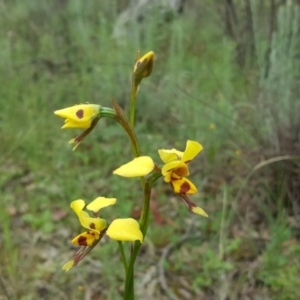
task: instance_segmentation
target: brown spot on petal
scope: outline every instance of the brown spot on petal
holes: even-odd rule
[[[191,189],[189,188],[191,188],[189,183],[185,182],[180,186],[180,193],[185,194]]]
[[[78,244],[80,245],[87,246],[87,238],[83,236],[80,236],[78,239]]]
[[[88,226],[92,229],[96,229],[96,227],[94,223],[92,223]]]
[[[76,112],[76,116],[80,119],[82,119],[84,116],[84,111],[81,109]]]

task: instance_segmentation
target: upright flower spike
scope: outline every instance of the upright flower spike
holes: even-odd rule
[[[138,240],[142,243],[143,239],[143,235],[136,220],[129,218],[115,220],[108,226],[107,221],[98,217],[99,212],[101,209],[116,203],[116,198],[111,198],[99,197],[86,206],[85,201],[81,199],[76,200],[71,203],[70,206],[77,215],[82,226],[88,229],[88,231],[84,232],[73,238],[71,242],[72,244],[81,246],[72,259],[65,264],[62,269],[66,271],[75,266],[82,260],[84,256],[90,252],[99,242],[105,233],[113,240],[122,241],[134,241]],[[85,206],[87,210],[94,212],[94,217],[92,217],[84,210]]]
[[[115,114],[113,109],[101,107],[100,105],[92,104],[81,104],[54,111],[54,114],[65,119],[65,123],[62,127],[62,129],[69,128],[77,128],[86,129],[83,133],[71,140],[70,139],[70,143],[75,143],[74,151],[84,138],[91,132],[98,122],[100,118],[104,116],[115,117]]]

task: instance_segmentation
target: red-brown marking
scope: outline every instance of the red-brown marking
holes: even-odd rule
[[[78,239],[78,244],[80,245],[87,246],[87,238],[83,236],[80,236]]]
[[[88,226],[92,229],[96,229],[96,227],[94,223],[92,223]]]
[[[191,188],[189,183],[185,182],[180,186],[180,193],[185,194],[191,189],[189,188]]]
[[[76,116],[80,119],[82,119],[84,116],[84,111],[81,109],[76,112]]]

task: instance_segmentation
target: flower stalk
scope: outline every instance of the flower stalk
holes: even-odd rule
[[[80,223],[87,231],[76,236],[71,243],[80,247],[74,256],[62,268],[67,271],[78,264],[99,242],[105,234],[111,239],[117,241],[121,259],[125,273],[124,300],[134,300],[134,266],[143,241],[146,237],[150,218],[150,211],[151,191],[155,183],[160,177],[171,186],[174,191],[186,205],[190,212],[207,217],[206,212],[192,201],[189,197],[197,192],[196,186],[186,177],[190,175],[188,164],[202,151],[202,145],[196,141],[188,140],[184,151],[173,149],[159,149],[158,153],[164,165],[157,165],[150,156],[141,155],[139,141],[135,132],[135,116],[138,90],[143,79],[151,75],[153,68],[154,52],[150,51],[140,58],[138,51],[132,74],[129,115],[128,117],[115,100],[111,97],[112,108],[105,107],[95,104],[81,104],[54,111],[56,115],[65,119],[63,128],[85,129],[82,133],[74,138],[69,142],[75,144],[74,151],[85,137],[93,131],[103,117],[111,118],[118,122],[130,139],[134,159],[113,171],[113,174],[125,177],[140,177],[143,199],[139,222],[132,218],[119,218],[110,222],[99,217],[100,209],[116,204],[117,198],[98,197],[88,205],[81,199],[73,200],[70,206],[76,214]],[[124,242],[131,242],[131,251],[129,255],[124,251]]]

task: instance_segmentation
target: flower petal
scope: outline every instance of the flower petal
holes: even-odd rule
[[[88,204],[86,208],[89,210],[94,212],[95,213],[96,213],[101,209],[108,206],[113,205],[116,203],[116,198],[112,198],[98,197],[89,204]]]
[[[86,122],[82,123],[84,122],[76,122],[70,119],[66,119],[65,122],[65,124],[61,127],[62,129],[69,128],[79,128],[86,129],[90,127],[91,125],[92,120],[90,120]]]
[[[101,106],[100,105],[90,104],[79,104],[81,105],[77,105],[70,107],[65,108],[63,109],[57,110],[53,113],[60,117],[71,120],[75,122],[85,123],[90,120],[99,115],[101,110]]]
[[[99,234],[96,232],[92,231],[89,231],[82,233],[77,236],[76,237],[72,239],[71,243],[75,245],[87,246],[91,246],[94,244],[95,240],[98,240],[99,238]]]
[[[198,206],[193,207],[191,208],[191,212],[195,213],[196,214],[201,215],[205,217],[208,217],[208,215],[203,209]]]
[[[183,177],[184,178],[173,180],[171,182],[175,193],[182,194],[193,194],[197,193],[197,189],[195,185],[189,180],[188,179]]]
[[[71,202],[70,207],[74,210],[78,217],[85,206],[85,201],[81,199],[77,199],[79,200],[75,200]]]
[[[139,224],[136,220],[131,218],[126,218],[128,219],[117,219],[112,222],[108,228],[106,232],[106,233],[111,239],[119,241],[134,241],[139,240],[141,243],[143,240],[143,235],[140,229]]]
[[[161,150],[158,150],[159,155],[161,159],[164,163],[167,163],[173,161],[180,160],[182,157],[184,153],[175,149],[168,150],[164,149],[159,149]]]
[[[199,143],[195,141],[188,140],[186,144],[186,148],[182,157],[182,162],[187,163],[193,159],[203,148],[203,146]]]
[[[188,208],[190,212],[192,212],[196,214],[201,215],[205,217],[208,217],[208,215],[203,209],[198,206],[185,194],[180,194],[181,197],[183,201],[184,201]]]
[[[62,268],[62,270],[65,270],[66,272],[70,269],[75,265],[75,261],[73,259],[69,261],[65,264],[64,265]]]
[[[94,218],[89,216],[87,212],[81,211],[81,213],[79,215],[79,220],[82,226],[95,232],[99,234],[99,233],[107,227],[107,223],[106,220],[99,218]]]
[[[150,173],[154,168],[154,163],[151,157],[146,156],[142,156],[137,158],[136,158],[126,164],[123,165],[114,171],[113,174],[114,174],[125,177],[135,177],[144,176]]]
[[[162,169],[161,172],[163,176],[166,176],[167,173],[179,167],[183,167],[185,166],[187,168],[186,164],[185,164],[178,160],[174,161],[172,161],[168,163],[165,164]]]

